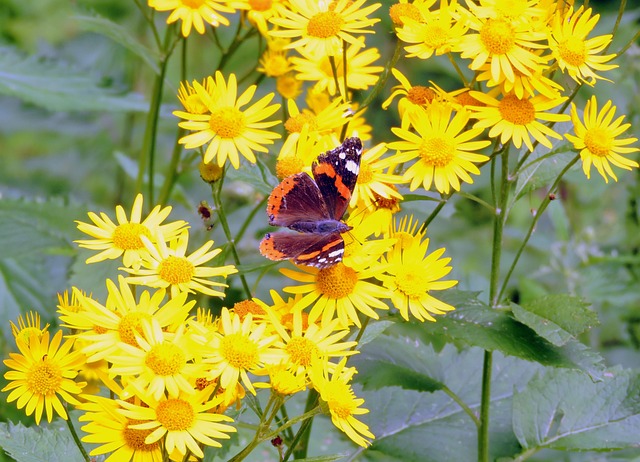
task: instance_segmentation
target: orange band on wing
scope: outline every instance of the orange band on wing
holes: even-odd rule
[[[276,214],[280,210],[283,198],[294,187],[296,183],[294,177],[287,177],[277,186],[273,190],[269,197],[267,207],[267,211],[268,215]]]
[[[335,240],[328,243],[319,250],[306,254],[302,254],[297,257],[297,260],[307,260],[311,259],[333,247],[334,247],[344,240],[340,238]]]
[[[331,178],[335,178],[335,186],[339,194],[346,199],[350,199],[351,195],[351,191],[349,189],[342,181],[342,177],[337,177],[335,169],[329,164],[325,163],[323,164],[319,164],[314,171],[314,175],[319,174],[325,174]]]

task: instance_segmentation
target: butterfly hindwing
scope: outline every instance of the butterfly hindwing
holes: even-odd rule
[[[267,207],[267,213],[270,225],[288,227],[300,221],[317,221],[329,218],[329,214],[323,197],[318,187],[312,178],[306,173],[299,173],[286,178],[278,185],[274,189],[269,197]]]
[[[260,251],[262,255],[272,260],[294,259],[294,263],[323,268],[333,265],[342,259],[344,252],[344,240],[339,232],[320,234],[281,231],[267,234],[260,243]]]
[[[312,172],[331,219],[340,220],[346,211],[350,201],[353,190],[357,181],[362,151],[362,144],[359,138],[354,137],[345,139],[342,145],[337,148],[320,155],[317,160],[312,166]]]

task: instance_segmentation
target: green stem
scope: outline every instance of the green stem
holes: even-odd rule
[[[526,235],[521,244],[513,260],[505,277],[497,297],[500,299],[503,295],[514,270],[523,252],[537,225],[538,221],[549,204],[551,200],[549,194],[547,194],[536,211],[531,224]],[[567,171],[579,160],[580,156],[576,155],[562,170],[549,190],[550,193],[555,192],[561,180]]]
[[[332,72],[332,74],[334,79],[334,83],[336,87],[336,92],[341,95],[343,102],[347,102],[346,97],[347,96],[342,93],[338,76],[338,72],[337,67],[334,56],[329,56],[329,61]],[[345,92],[346,94],[346,90],[345,88]]]
[[[446,204],[448,198],[442,198],[438,204],[427,218],[423,224],[421,228],[422,229],[426,229],[429,225],[436,217],[442,209]]]
[[[482,388],[480,420],[480,424],[478,428],[478,462],[489,462],[489,424],[491,397],[492,355],[492,351],[485,351],[483,365]]]
[[[478,429],[480,426],[480,422],[477,416],[469,406],[460,399],[460,397],[451,390],[445,385],[442,389],[442,391],[452,398],[463,410],[472,420]]]
[[[90,458],[83,445],[82,444],[73,424],[72,419],[70,414],[68,413],[66,421],[67,421],[67,425],[70,431],[74,441],[79,450],[83,457],[86,462],[90,462]],[[68,412],[68,406],[65,402],[65,406]]]
[[[462,82],[465,87],[469,85],[462,71],[458,65],[454,57],[450,51],[447,55],[451,63],[456,71]]]
[[[499,291],[500,265],[504,227],[506,220],[508,197],[510,185],[509,176],[509,149],[503,151],[501,158],[501,177],[500,190],[496,206],[496,212],[494,221],[491,268],[489,298],[491,307],[496,308],[499,304]]]
[[[241,266],[240,258],[237,252],[236,246],[227,221],[220,195],[223,186],[224,174],[217,183],[217,185],[212,185],[212,195],[218,216],[227,240],[227,242],[230,247],[236,266]],[[243,273],[239,272],[239,276],[245,292],[247,299],[252,299],[252,294],[250,288]]]
[[[308,419],[303,422],[285,456],[284,458],[285,462],[292,451],[295,459],[302,459],[306,458],[311,430],[312,419]],[[319,396],[316,390],[311,389],[307,397],[304,414],[307,414],[317,407]]]
[[[377,96],[384,88],[391,72],[391,69],[395,68],[395,66],[401,55],[402,49],[402,42],[396,38],[396,46],[394,50],[394,53],[381,75],[379,77],[377,82],[372,90],[362,103],[359,108],[359,110],[363,110],[369,106]]]

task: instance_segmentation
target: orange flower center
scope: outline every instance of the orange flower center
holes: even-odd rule
[[[572,66],[578,67],[585,63],[587,52],[584,40],[576,37],[570,37],[565,40],[558,43],[558,52],[562,60]]]
[[[587,130],[584,137],[584,143],[587,148],[594,156],[605,157],[609,155],[611,150],[613,140],[608,131],[603,129],[600,127],[594,127]]]
[[[307,32],[310,36],[324,39],[335,36],[339,33],[344,22],[340,14],[333,11],[324,12],[318,13],[311,18],[307,25]]]
[[[132,449],[137,452],[142,451],[151,452],[158,448],[158,441],[147,445],[145,442],[146,437],[154,430],[144,430],[129,428],[129,426],[139,424],[145,423],[145,421],[128,419],[127,426],[122,432],[122,434],[126,447]]]
[[[245,301],[236,302],[233,307],[234,312],[239,316],[242,321],[249,313],[255,315],[260,315],[264,316],[266,313],[264,309],[259,305],[255,302],[251,300],[243,300]]]
[[[255,342],[241,333],[236,333],[225,336],[221,342],[221,354],[232,367],[242,370],[249,370],[253,368],[257,365],[259,359],[258,354],[258,348]]]
[[[181,399],[169,399],[159,403],[156,409],[156,418],[161,425],[169,431],[185,431],[192,427],[195,419],[195,412],[191,404]]]
[[[481,102],[473,97],[469,90],[459,94],[455,98],[456,102],[464,106],[474,106],[483,107],[487,104]]]
[[[506,54],[511,50],[515,43],[514,27],[507,21],[503,19],[488,19],[480,30],[480,39],[485,48],[490,54],[499,55]]]
[[[316,116],[309,112],[302,112],[295,116],[290,118],[285,122],[285,126],[286,130],[290,133],[298,133],[301,131],[305,124],[309,124],[309,131],[313,132],[318,130],[318,125]]]
[[[121,341],[133,346],[138,346],[135,336],[137,334],[141,334],[142,332],[141,322],[143,319],[150,320],[151,316],[146,313],[133,311],[126,314],[121,320],[118,326],[118,332]]]
[[[499,103],[498,108],[502,118],[506,121],[510,122],[516,125],[526,125],[535,120],[535,116],[536,112],[533,103],[527,99],[519,99],[513,94],[507,94]]]
[[[301,172],[304,166],[302,160],[295,156],[285,156],[277,161],[276,166],[276,176],[281,180],[291,175]]]
[[[198,9],[206,3],[206,0],[181,0],[181,3],[185,6],[192,9],[196,10]]]
[[[361,163],[359,172],[357,180],[357,183],[363,185],[368,183],[372,181],[374,176],[373,171],[368,163],[364,162],[365,163]]]
[[[431,138],[424,139],[419,148],[419,153],[423,162],[428,165],[431,165],[435,167],[446,167],[454,159],[456,150],[456,143],[452,138],[445,136],[435,136]]]
[[[160,278],[172,285],[190,282],[195,273],[194,265],[190,261],[183,257],[169,256],[160,263],[158,269],[158,274]]]
[[[389,198],[385,198],[374,191],[373,193],[376,206],[379,209],[386,209],[391,211],[391,213],[395,213],[400,210],[399,203],[399,199],[395,197],[390,196]],[[397,191],[397,188],[391,184],[387,184],[388,187],[393,189]]]
[[[424,43],[428,48],[435,49],[439,49],[447,43],[448,39],[448,33],[447,35],[448,28],[443,27],[440,21],[434,21],[434,22],[427,24],[423,27],[423,39]]]
[[[390,17],[394,25],[399,26],[403,25],[402,17],[409,17],[409,18],[422,23],[422,18],[419,10],[417,6],[412,3],[396,3],[390,7],[389,12]]]
[[[436,95],[434,91],[428,87],[422,86],[414,86],[407,92],[407,97],[409,101],[417,105],[424,105],[429,103],[433,100]]]
[[[295,337],[290,340],[285,349],[285,351],[289,354],[291,362],[297,365],[306,367],[311,365],[312,359],[319,355],[320,352],[316,344],[309,340],[303,337]]]
[[[143,235],[151,240],[151,234],[148,228],[144,225],[136,223],[125,223],[117,226],[113,233],[112,238],[114,246],[123,250],[136,250],[143,249],[144,245],[139,236]]]
[[[242,134],[246,126],[245,117],[243,113],[237,109],[232,107],[223,107],[212,112],[209,122],[210,129],[222,138],[234,138]]]
[[[428,280],[424,271],[424,268],[418,265],[404,265],[396,275],[395,280],[397,288],[409,298],[412,299],[419,299],[428,292]]]
[[[186,364],[186,357],[182,350],[174,344],[165,341],[164,343],[153,346],[151,350],[146,354],[145,363],[157,376],[171,376],[180,372]]]
[[[352,293],[358,280],[357,273],[351,268],[339,263],[330,267],[321,269],[316,276],[316,283],[319,290],[322,294],[332,299],[340,299],[345,297]]]
[[[266,11],[272,8],[273,0],[249,0],[249,4],[252,10],[257,11]]]
[[[46,356],[42,361],[32,365],[26,375],[27,389],[34,394],[44,396],[51,396],[60,390],[63,376],[60,368],[58,364],[53,362]]]

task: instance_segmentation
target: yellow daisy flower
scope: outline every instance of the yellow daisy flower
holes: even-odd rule
[[[479,120],[473,127],[482,129],[490,127],[489,136],[493,138],[500,136],[500,141],[503,145],[511,139],[516,148],[520,148],[523,142],[531,152],[534,148],[531,137],[547,148],[552,148],[552,143],[547,137],[562,139],[560,135],[540,121],[562,122],[570,120],[569,114],[557,114],[549,111],[563,103],[568,97],[559,97],[550,99],[542,95],[530,97],[519,98],[513,93],[504,95],[500,101],[494,97],[495,91],[487,94],[471,90],[470,95],[486,106],[468,106],[472,113],[471,117]]]
[[[282,268],[280,272],[294,281],[302,282],[302,285],[285,287],[284,292],[295,294],[305,294],[301,300],[296,304],[296,309],[301,310],[313,305],[309,313],[309,322],[313,323],[320,318],[323,326],[334,320],[334,314],[339,319],[342,328],[354,324],[360,328],[361,324],[358,314],[359,312],[374,319],[379,319],[378,315],[373,308],[387,310],[388,306],[379,299],[388,298],[387,291],[376,284],[366,281],[379,272],[376,266],[358,271],[341,263],[323,269],[307,266],[299,266],[298,271]]]
[[[356,398],[351,386],[350,382],[355,372],[355,368],[345,368],[346,359],[345,357],[331,372],[328,361],[316,360],[311,370],[312,384],[319,394],[321,399],[328,409],[333,424],[357,444],[365,448],[371,443],[366,438],[372,439],[376,437],[369,430],[367,425],[358,420],[356,416],[368,413],[367,409],[359,407],[364,403],[364,399]]]
[[[301,132],[304,127],[308,125],[308,131],[309,135],[317,135],[318,140],[325,135],[340,130],[348,120],[345,115],[350,113],[350,105],[347,103],[343,103],[341,98],[334,98],[328,106],[322,107],[317,106],[312,109],[304,109],[301,111],[293,98],[287,101],[287,109],[289,114],[289,118],[285,123],[285,129],[292,135]],[[326,149],[321,145],[318,149],[325,150],[331,149],[330,147]]]
[[[134,200],[129,220],[121,204],[116,207],[117,226],[103,211],[99,215],[89,211],[88,216],[94,224],[89,224],[76,220],[80,231],[94,238],[90,240],[76,240],[80,247],[101,252],[87,259],[86,264],[94,263],[123,256],[123,264],[127,267],[139,267],[142,257],[148,254],[140,236],[144,236],[155,242],[155,234],[158,230],[168,239],[172,239],[189,225],[184,221],[180,220],[165,224],[161,224],[168,216],[173,208],[169,206],[162,208],[158,204],[142,222],[142,214],[143,196],[139,193]]]
[[[5,400],[9,403],[17,400],[17,408],[21,409],[26,406],[25,411],[27,416],[34,414],[36,423],[39,424],[45,410],[48,423],[52,421],[54,411],[61,417],[67,421],[68,416],[64,406],[60,399],[69,404],[78,405],[79,401],[73,396],[81,393],[85,383],[74,381],[86,358],[81,353],[71,351],[75,339],[68,339],[61,345],[63,335],[61,329],[54,334],[50,343],[50,332],[46,331],[40,336],[34,331],[28,341],[17,339],[16,343],[20,353],[9,353],[9,358],[2,361],[9,370],[3,377],[9,382],[1,391],[12,391]]]
[[[228,158],[235,169],[239,168],[239,153],[252,163],[256,162],[254,152],[269,152],[264,145],[270,144],[281,135],[266,129],[277,125],[279,121],[264,121],[279,109],[279,104],[268,105],[275,95],[271,92],[246,109],[240,109],[249,103],[255,94],[257,86],[253,85],[238,97],[236,74],[231,74],[227,83],[221,72],[217,71],[214,79],[209,76],[206,87],[194,80],[193,86],[198,96],[208,109],[207,114],[174,111],[174,115],[186,120],[179,123],[180,127],[194,132],[183,137],[178,141],[188,149],[197,148],[208,143],[203,160],[206,164],[216,157],[218,165],[222,167]]]
[[[397,160],[393,156],[382,159],[381,157],[387,152],[387,147],[385,143],[381,143],[369,149],[364,150],[361,159],[360,169],[356,185],[352,194],[351,203],[355,204],[362,202],[368,207],[381,198],[389,199],[394,198],[402,201],[402,195],[392,185],[403,183],[402,176],[389,173],[397,164]]]
[[[573,144],[575,149],[579,151],[585,175],[589,178],[592,164],[608,183],[608,175],[617,182],[617,178],[612,169],[611,164],[627,170],[639,167],[638,162],[629,159],[620,155],[640,151],[634,147],[625,147],[637,141],[635,137],[619,139],[617,138],[630,127],[629,123],[621,124],[625,116],[621,116],[614,120],[616,108],[609,99],[598,113],[597,99],[594,95],[586,104],[583,116],[584,124],[579,118],[575,104],[572,104],[571,117],[576,135],[565,134],[566,138]]]
[[[457,43],[453,50],[461,53],[462,58],[473,59],[469,66],[471,70],[478,70],[488,62],[491,67],[491,75],[494,81],[502,81],[502,74],[509,82],[515,79],[514,68],[524,74],[528,75],[546,61],[531,50],[544,48],[547,44],[541,43],[546,37],[544,30],[536,30],[532,28],[532,23],[525,21],[518,21],[514,22],[509,18],[503,16],[491,17],[481,17],[476,12],[477,6],[468,1],[471,12],[459,7],[462,12],[462,21],[466,20],[469,28],[475,32],[464,35]]]
[[[366,0],[338,0],[334,2],[320,2],[316,0],[289,0],[290,9],[281,8],[282,18],[271,18],[272,23],[283,28],[279,30],[271,31],[270,34],[276,37],[300,38],[287,45],[287,48],[303,50],[308,53],[318,56],[335,56],[342,53],[343,41],[357,45],[361,43],[351,34],[371,33],[375,32],[369,27],[380,21],[377,19],[370,19],[366,17],[382,5],[378,3],[364,7]]]
[[[291,175],[304,171],[311,172],[310,166],[315,159],[323,152],[322,147],[325,143],[319,143],[319,135],[310,131],[310,124],[304,124],[300,132],[293,133],[288,136],[282,146],[278,155],[276,163],[276,176],[281,180]]]
[[[419,85],[412,85],[407,78],[398,70],[392,67],[391,71],[394,76],[401,84],[392,88],[392,92],[388,99],[382,103],[382,109],[386,110],[397,96],[401,96],[398,105],[398,112],[400,116],[403,130],[409,127],[410,114],[414,112],[420,112],[420,110],[425,108],[436,98],[437,94],[433,89]]]
[[[583,5],[574,14],[572,6],[565,16],[555,15],[553,25],[549,34],[549,47],[561,70],[578,82],[584,82],[593,85],[597,79],[609,80],[598,75],[593,71],[608,71],[619,66],[605,63],[615,58],[616,54],[599,55],[611,42],[613,36],[609,34],[587,39],[587,37],[596,25],[601,15],[596,14],[591,18],[592,8],[585,10]]]
[[[340,88],[340,94],[345,96],[344,81],[344,61],[341,57],[335,58],[336,73],[337,77],[335,76],[328,56],[310,54],[301,49],[300,53],[303,57],[292,57],[291,61],[297,74],[296,78],[300,80],[315,82],[314,88],[317,92],[327,90],[330,95],[335,95],[337,91],[336,80]],[[364,38],[360,38],[361,45],[349,45],[346,50],[347,76],[347,84],[349,89],[364,90],[376,84],[379,74],[385,69],[381,66],[371,66],[373,62],[380,59],[380,54],[376,47],[364,48]]]
[[[434,314],[443,314],[454,309],[454,307],[435,298],[430,293],[431,291],[448,289],[456,285],[458,281],[452,280],[438,281],[450,272],[452,268],[448,264],[451,258],[440,258],[445,251],[444,247],[427,255],[429,239],[422,240],[416,239],[412,241],[401,239],[387,255],[387,262],[390,266],[386,268],[385,274],[378,276],[383,284],[391,293],[391,301],[405,321],[409,319],[409,313],[420,321],[428,320],[435,321]]]
[[[269,382],[259,382],[255,384],[256,388],[270,388],[281,395],[287,396],[300,392],[305,391],[307,387],[307,377],[306,373],[301,373],[297,374],[288,369],[285,364],[279,364],[277,365],[270,365],[265,367],[264,371],[269,377]]]
[[[213,296],[224,297],[224,293],[211,287],[227,287],[226,284],[212,281],[208,278],[220,276],[224,278],[238,271],[233,265],[214,267],[200,266],[208,262],[221,252],[221,248],[209,251],[215,242],[211,240],[188,256],[186,255],[189,236],[187,229],[168,245],[163,240],[155,246],[149,239],[143,238],[150,255],[142,262],[142,267],[138,269],[128,268],[120,268],[135,276],[128,276],[125,281],[137,285],[144,285],[154,288],[170,288],[171,297],[175,297],[181,292],[198,292]],[[163,239],[160,235],[159,239]]]
[[[448,4],[446,0],[441,0],[439,9],[431,11],[425,8],[421,9],[421,16],[418,20],[410,17],[404,17],[403,24],[396,32],[398,38],[404,42],[412,44],[404,47],[408,58],[415,57],[422,59],[427,59],[433,55],[442,55],[450,52],[452,48],[466,32],[467,28],[466,23],[457,19],[455,12],[457,4],[455,0]]]
[[[280,12],[283,6],[286,4],[287,0],[248,0],[243,2],[234,1],[233,3],[235,7],[242,10],[246,10],[246,15],[249,22],[254,25],[263,36],[267,36],[268,32],[268,21],[272,18],[281,16]]]
[[[255,396],[255,389],[247,373],[254,373],[266,364],[279,364],[284,358],[284,352],[272,346],[277,339],[276,335],[265,332],[267,327],[265,323],[256,324],[249,314],[241,321],[239,316],[223,307],[220,318],[220,333],[213,336],[205,346],[204,358],[203,362],[210,365],[209,378],[218,380],[223,388],[233,391],[240,382]]]
[[[406,17],[419,22],[423,20],[421,11],[425,10],[429,10],[436,0],[416,0],[412,1],[408,0],[400,0],[399,2],[392,5],[389,9],[389,15],[394,27],[403,26],[404,22],[402,18]]]
[[[10,319],[11,330],[16,342],[19,338],[21,341],[28,342],[33,334],[35,335],[39,340],[49,327],[49,322],[44,327],[40,327],[41,323],[40,316],[36,311],[29,311],[25,316],[19,315],[17,319],[17,325],[12,321]]]
[[[220,13],[234,13],[235,9],[231,8],[227,1],[211,0],[200,0],[196,1],[186,0],[148,0],[148,5],[158,11],[173,11],[167,19],[167,24],[170,24],[178,20],[182,20],[181,31],[183,36],[188,37],[193,27],[200,34],[205,34],[205,23],[209,24],[216,27],[220,24],[229,25],[229,20]]]
[[[262,55],[259,61],[259,66],[256,70],[263,73],[269,77],[278,77],[286,75],[291,71],[292,65],[292,60],[287,55],[287,51],[280,49],[273,49],[268,47]]]
[[[178,98],[186,112],[193,114],[204,114],[209,112],[208,108],[199,96],[195,88],[190,83],[185,81],[186,82],[180,82],[180,86],[178,90]],[[211,91],[212,80],[204,79],[201,84],[209,94]]]
[[[538,70],[533,72],[529,75],[523,74],[515,68],[514,73],[514,81],[509,81],[502,75],[503,80],[497,82],[492,79],[490,65],[486,64],[478,70],[477,81],[486,82],[488,88],[499,86],[502,94],[514,93],[516,97],[521,99],[526,97],[533,96],[538,93],[548,98],[554,99],[559,97],[564,88],[559,84],[545,76],[546,66],[540,66]]]
[[[236,432],[236,428],[220,422],[233,422],[233,419],[225,415],[214,413],[209,411],[220,403],[220,398],[208,399],[214,387],[210,386],[194,394],[185,394],[175,398],[163,398],[157,401],[150,397],[144,397],[143,401],[147,406],[133,404],[126,401],[117,401],[122,408],[121,412],[125,417],[138,422],[130,424],[128,428],[135,430],[154,430],[145,437],[144,444],[149,445],[158,442],[162,439],[166,451],[171,455],[176,449],[183,458],[188,452],[201,459],[205,456],[199,444],[214,447],[222,447],[217,440],[230,438],[228,433]]]
[[[437,190],[442,193],[449,193],[450,189],[460,191],[460,180],[473,184],[473,180],[469,173],[480,174],[479,168],[474,164],[489,160],[487,156],[475,153],[491,144],[488,140],[470,141],[482,133],[481,128],[464,129],[470,117],[466,111],[457,112],[452,118],[453,109],[447,105],[434,103],[428,109],[413,113],[410,122],[416,132],[401,128],[392,128],[392,133],[404,140],[387,144],[388,148],[399,150],[397,161],[418,160],[404,172],[403,179],[410,182],[410,191],[414,190],[421,185],[427,190],[434,184]]]
[[[158,400],[163,396],[166,390],[169,397],[176,397],[181,393],[190,394],[194,392],[192,383],[197,378],[204,375],[204,366],[193,362],[194,354],[185,335],[185,324],[180,325],[175,333],[169,333],[163,332],[157,320],[151,319],[151,323],[144,318],[141,323],[142,327],[142,334],[136,337],[138,348],[125,343],[120,346],[121,352],[108,358],[113,363],[109,373],[121,375],[128,384]],[[125,391],[133,392],[125,388]]]

